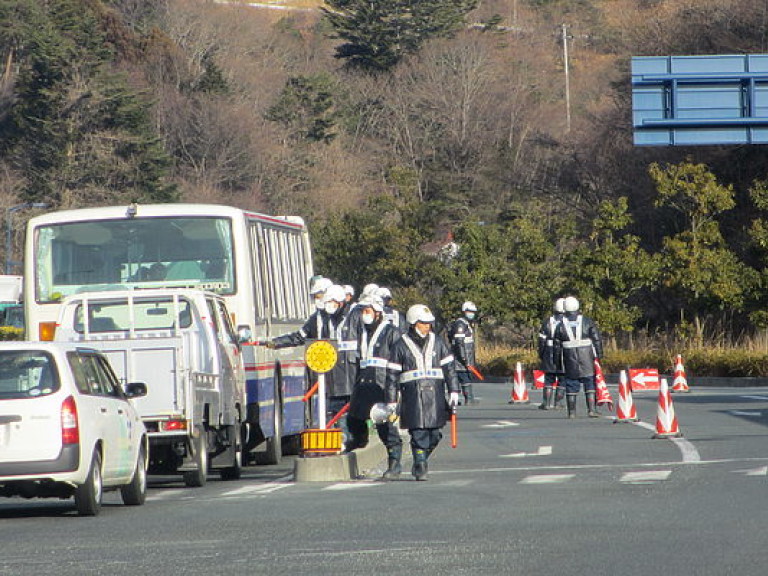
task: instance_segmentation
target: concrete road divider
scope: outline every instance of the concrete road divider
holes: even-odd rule
[[[325,482],[348,481],[363,477],[370,471],[380,469],[382,463],[387,457],[386,449],[376,434],[371,434],[369,444],[364,448],[341,454],[310,457],[298,457],[295,462],[294,469],[294,482]]]

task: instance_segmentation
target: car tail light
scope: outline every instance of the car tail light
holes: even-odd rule
[[[162,431],[168,431],[187,430],[187,424],[186,420],[169,420],[160,422],[160,427]]]
[[[75,444],[79,442],[79,430],[77,409],[74,397],[70,396],[63,401],[61,412],[61,418],[62,444]]]
[[[56,322],[41,322],[39,325],[39,341],[53,341],[54,339],[56,328]]]

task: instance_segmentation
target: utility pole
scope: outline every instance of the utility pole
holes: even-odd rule
[[[571,129],[571,115],[570,94],[569,71],[568,37],[566,24],[562,23],[562,30],[563,57],[565,80],[566,117],[566,133],[569,133]]]

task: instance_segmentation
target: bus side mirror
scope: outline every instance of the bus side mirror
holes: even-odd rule
[[[242,326],[238,326],[237,332],[238,336],[238,342],[241,344],[250,342],[252,338],[252,333],[249,327],[245,325],[240,325]]]

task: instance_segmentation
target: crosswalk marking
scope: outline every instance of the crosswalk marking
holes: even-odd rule
[[[548,475],[531,475],[524,478],[518,483],[522,484],[545,484],[562,483],[570,480],[574,478],[575,474],[552,474]]]
[[[672,470],[657,470],[655,471],[647,471],[627,472],[621,476],[620,481],[624,483],[642,484],[663,481],[668,479],[671,474]]]

